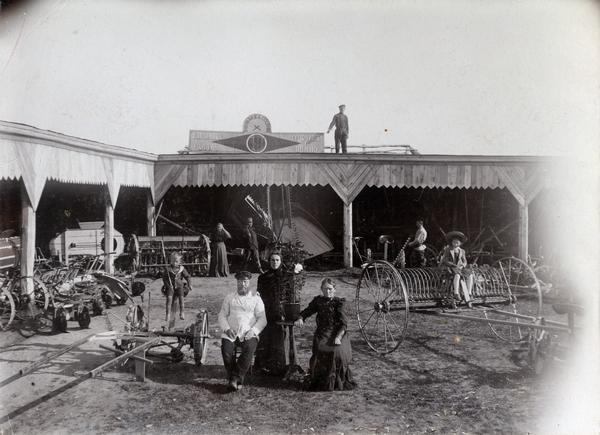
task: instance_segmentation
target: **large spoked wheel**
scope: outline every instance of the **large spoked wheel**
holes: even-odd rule
[[[2,288],[0,292],[0,328],[5,331],[10,325],[14,319],[16,311],[14,300],[10,292],[6,289]]]
[[[503,286],[507,286],[511,301],[509,305],[496,306],[491,310],[486,310],[484,314],[487,319],[510,321],[514,323],[513,325],[505,325],[489,323],[490,330],[501,340],[514,343],[527,340],[531,329],[525,326],[531,324],[542,314],[542,297],[540,284],[533,270],[526,262],[514,257],[507,257],[499,260],[492,266],[498,270]],[[511,313],[516,316],[502,315],[502,311]]]
[[[362,335],[369,347],[378,353],[385,354],[393,352],[401,343],[405,335],[408,326],[409,308],[407,289],[396,269],[388,262],[379,260],[371,262],[364,266],[356,291],[355,307],[359,327]]]
[[[194,355],[195,364],[198,366],[205,364],[208,346],[208,316],[207,312],[203,310],[201,313],[201,318],[196,321],[193,326],[193,331],[192,344]]]

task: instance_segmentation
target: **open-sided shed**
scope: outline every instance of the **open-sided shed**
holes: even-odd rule
[[[103,186],[105,205],[105,250],[107,258],[106,264],[109,271],[112,266],[112,248],[108,243],[113,240],[114,224],[114,208],[117,202],[121,186],[134,186],[148,188],[148,201],[153,203],[155,155],[130,149],[100,143],[38,129],[30,126],[0,121],[0,180],[19,180],[21,188],[21,273],[29,290],[34,288],[32,278],[34,270],[36,226],[35,215],[47,181],[52,180],[64,183],[90,184]]]
[[[147,235],[155,235],[155,215],[154,204],[158,203],[172,186],[330,186],[340,198],[343,215],[343,234],[344,264],[348,267],[352,266],[352,205],[354,200],[365,187],[467,188],[507,188],[517,202],[519,213],[519,256],[526,259],[528,251],[528,205],[543,188],[549,186],[554,159],[549,157],[515,156],[402,155],[384,154],[332,154],[315,152],[211,153],[157,155],[91,141],[8,122],[0,122],[0,180],[19,180],[21,188],[21,235],[22,239],[21,272],[31,286],[35,253],[35,214],[47,180],[71,183],[103,185],[105,205],[105,227],[110,236],[114,230],[114,210],[121,186],[134,186],[147,188]],[[111,249],[106,245],[107,267],[111,267]]]
[[[553,158],[524,156],[472,156],[436,155],[348,154],[288,153],[284,154],[194,154],[160,155],[155,164],[155,197],[158,202],[172,186],[180,187],[191,186],[329,186],[336,192],[343,204],[344,240],[344,263],[346,267],[352,267],[352,205],[354,200],[365,187],[390,187],[491,189],[504,188],[509,190],[517,203],[519,212],[519,256],[526,259],[528,251],[528,206],[541,190],[549,185]]]

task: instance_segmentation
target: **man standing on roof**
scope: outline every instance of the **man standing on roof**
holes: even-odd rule
[[[331,129],[335,126],[335,131],[334,135],[335,143],[336,153],[339,153],[340,149],[340,143],[342,148],[342,153],[347,153],[347,141],[349,134],[349,128],[348,117],[344,113],[346,106],[343,104],[339,106],[339,113],[335,114],[326,133],[330,133]]]

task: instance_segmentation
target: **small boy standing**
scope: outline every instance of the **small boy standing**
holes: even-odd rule
[[[179,318],[184,321],[184,298],[191,289],[191,277],[182,264],[182,258],[181,254],[175,252],[170,255],[170,265],[166,267],[163,273],[163,282],[165,287],[166,299],[166,318],[167,326],[170,330],[174,325],[175,308],[174,299],[178,299],[179,311]]]

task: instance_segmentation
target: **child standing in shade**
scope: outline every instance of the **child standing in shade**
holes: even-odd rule
[[[174,326],[175,318],[174,320],[176,307],[174,298],[178,300],[179,310],[179,318],[184,321],[184,297],[191,289],[191,277],[182,264],[182,258],[181,254],[175,252],[170,255],[170,265],[166,267],[163,273],[163,281],[165,289],[166,301],[166,318],[167,326],[170,330]]]

